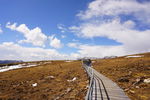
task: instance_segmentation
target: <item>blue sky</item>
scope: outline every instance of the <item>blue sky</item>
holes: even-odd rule
[[[6,59],[33,60],[59,59],[74,59],[80,57],[84,57],[88,56],[93,57],[100,57],[118,55],[118,56],[128,54],[144,52],[150,52],[150,45],[144,41],[149,41],[150,31],[150,19],[149,21],[150,13],[149,8],[150,4],[150,0],[107,0],[109,1],[101,0],[1,0],[0,3],[0,52],[2,55],[0,58],[2,60]],[[22,53],[23,49],[27,51]],[[27,52],[27,55],[23,54]],[[120,6],[122,8],[120,11]],[[140,46],[136,44],[142,45]]]

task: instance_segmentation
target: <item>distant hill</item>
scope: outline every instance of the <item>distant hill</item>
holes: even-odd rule
[[[19,63],[24,61],[21,60],[0,60],[0,64],[6,64],[15,63]]]

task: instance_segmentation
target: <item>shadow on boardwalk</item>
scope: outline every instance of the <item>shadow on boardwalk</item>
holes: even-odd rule
[[[89,59],[84,59],[83,62],[83,66],[88,75],[88,76],[90,80],[89,88],[87,94],[85,98],[87,100],[131,100],[127,97],[129,96],[126,96],[123,90],[115,83],[108,78],[99,73],[93,68],[91,66],[91,60]]]

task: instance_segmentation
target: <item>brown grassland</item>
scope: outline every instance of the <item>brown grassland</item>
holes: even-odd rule
[[[48,61],[52,63],[43,64],[45,63],[41,62],[36,62],[38,63],[44,63],[40,65],[36,67],[24,68],[0,73],[0,100],[84,100],[87,90],[86,85],[87,87],[88,81],[87,76],[83,69],[80,61],[67,62],[63,61]],[[150,78],[150,53],[146,53],[137,55],[144,55],[144,57],[132,58],[119,57],[117,58],[107,59],[93,60],[96,61],[92,64],[97,71],[108,77],[119,85],[132,100],[150,100],[150,83],[145,83],[144,80]],[[75,81],[72,81],[68,82],[67,80],[71,80],[76,77]],[[33,87],[32,84],[34,84],[37,83],[37,86]]]
[[[150,100],[150,83],[147,83],[143,82],[144,80],[150,78],[150,53],[146,53],[142,54],[138,54],[140,55],[144,55],[144,57],[133,58],[129,58],[121,57],[110,59],[96,60],[96,61],[93,65],[96,70],[108,77],[119,85],[126,93],[132,100]]]
[[[52,63],[41,65],[34,67],[18,69],[10,71],[0,73],[0,100],[59,100],[69,100],[75,98],[77,99],[75,100],[83,100],[86,94],[87,89],[86,88],[87,82],[87,78],[86,74],[81,66],[81,63],[78,61],[71,62],[57,61],[52,61]],[[71,82],[66,81],[68,80],[72,80],[75,76],[76,78],[76,80]],[[37,86],[33,87],[32,84],[34,84],[37,83]]]

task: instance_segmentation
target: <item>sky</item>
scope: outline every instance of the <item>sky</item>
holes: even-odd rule
[[[150,4],[150,0],[0,0],[0,60],[21,60],[28,61],[47,60],[51,60],[74,59],[84,57],[96,57],[101,58],[107,56],[120,56],[137,53],[150,52],[150,9],[149,11]]]

